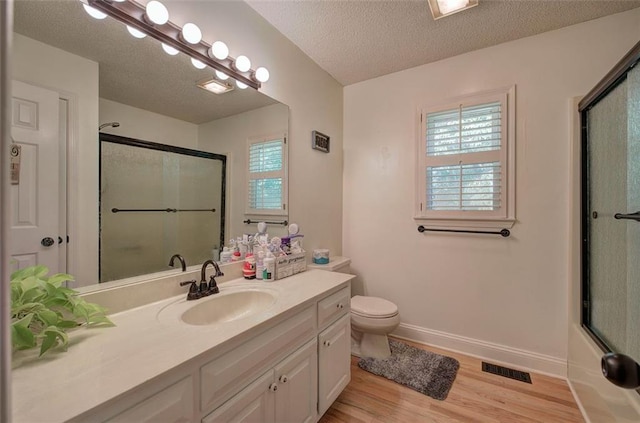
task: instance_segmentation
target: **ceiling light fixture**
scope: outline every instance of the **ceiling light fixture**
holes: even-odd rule
[[[163,25],[167,23],[169,19],[169,14],[167,8],[160,2],[156,0],[152,0],[147,3],[145,10],[145,16],[147,20],[154,24],[159,25]]]
[[[173,56],[178,54],[179,52],[180,51],[171,46],[161,42],[162,48],[165,52],[166,53]]]
[[[435,20],[448,16],[473,7],[477,6],[479,0],[428,0],[429,5],[434,19]]]
[[[230,77],[224,73],[217,70],[215,72],[216,77],[221,80],[226,80]]]
[[[93,18],[101,20],[106,18],[108,16],[107,15],[96,9],[86,4],[82,4],[86,12]]]
[[[192,65],[196,68],[199,69],[205,69],[206,67],[206,65],[197,59],[191,58]]]
[[[188,23],[183,26],[181,33],[183,39],[190,44],[198,44],[202,39],[202,34],[200,28],[196,25],[192,23]]]
[[[128,25],[126,26],[128,31],[133,37],[141,39],[146,37],[146,34]]]
[[[181,52],[193,59],[222,73],[246,86],[256,89],[261,88],[261,82],[265,82],[265,74],[268,80],[268,70],[264,69],[259,71],[251,69],[251,63],[246,56],[240,56],[236,58],[229,56],[229,49],[223,42],[217,41],[211,45],[201,40],[191,45],[191,42],[196,40],[188,35],[192,29],[184,29],[193,25],[201,39],[201,30],[194,24],[187,24],[183,29],[168,20],[169,13],[165,6],[157,0],[152,0],[147,3],[146,7],[133,0],[116,1],[112,0],[79,0],[84,3],[138,31],[160,41],[167,52]]]
[[[201,81],[196,84],[198,87],[216,94],[223,94],[227,92],[231,91],[235,88],[230,84],[220,81],[216,79],[208,79]]]

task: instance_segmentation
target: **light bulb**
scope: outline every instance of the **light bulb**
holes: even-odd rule
[[[216,77],[221,80],[226,80],[230,77],[224,73],[220,71],[216,70],[215,73]]]
[[[194,67],[195,67],[198,69],[205,69],[207,65],[200,61],[194,58],[191,58],[191,61]]]
[[[112,1],[119,2],[124,2],[127,0],[114,0]]]
[[[136,38],[140,38],[139,39],[146,37],[146,34],[139,30],[128,25],[126,26],[129,33]]]
[[[88,5],[83,3],[83,6],[86,12],[92,17],[99,20],[104,19],[108,16],[104,13]]]
[[[269,79],[270,75],[268,70],[264,67],[260,67],[256,69],[255,74],[255,79],[260,82],[267,82]]]
[[[236,81],[236,86],[240,89],[245,89],[249,86],[239,81]]]
[[[151,0],[146,6],[146,17],[153,23],[158,25],[162,25],[168,22],[169,18],[168,10],[163,4],[156,0]]]
[[[187,42],[191,44],[198,44],[202,39],[202,33],[199,27],[192,23],[188,23],[183,26],[181,33],[183,39]]]
[[[245,72],[251,69],[251,63],[249,59],[249,58],[243,55],[239,55],[235,60],[235,64],[233,65],[237,68],[236,69],[242,72]]]
[[[173,47],[170,46],[165,44],[166,43],[162,43],[162,47],[165,52],[170,55],[176,55],[180,52],[178,50]]]
[[[209,55],[219,60],[223,60],[227,58],[229,54],[229,49],[225,43],[220,41],[215,41],[212,45],[209,50]]]

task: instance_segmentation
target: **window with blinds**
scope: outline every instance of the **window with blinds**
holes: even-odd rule
[[[248,174],[247,201],[246,214],[285,214],[286,204],[286,137],[282,136],[277,138],[273,137],[249,140],[248,147]]]
[[[515,91],[512,89],[465,98],[447,106],[424,109],[421,114],[421,135],[418,149],[420,156],[418,174],[420,191],[418,196],[417,219],[457,219],[481,220],[513,219],[513,187],[509,178],[513,179],[513,163],[508,163],[513,154],[513,118],[512,113]]]

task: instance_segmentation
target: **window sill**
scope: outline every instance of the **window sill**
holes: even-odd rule
[[[469,218],[431,218],[422,216],[413,217],[417,223],[429,229],[441,229],[464,230],[480,230],[511,229],[516,222],[516,218],[477,218],[473,219]]]

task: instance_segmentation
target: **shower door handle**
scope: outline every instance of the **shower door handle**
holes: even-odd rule
[[[604,355],[601,360],[601,367],[603,375],[609,381],[617,386],[627,389],[636,389],[640,387],[640,365],[632,358],[623,354],[610,352]]]
[[[628,214],[616,213],[614,216],[615,219],[634,220],[640,222],[640,211],[636,211],[638,212]]]

